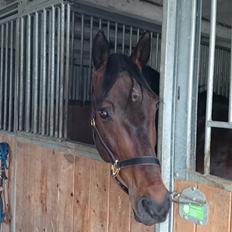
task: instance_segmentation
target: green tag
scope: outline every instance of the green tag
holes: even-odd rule
[[[204,220],[205,208],[205,207],[197,205],[191,204],[192,203],[188,204],[183,204],[183,210],[184,216],[189,218],[190,217],[195,220],[199,221],[203,221]]]

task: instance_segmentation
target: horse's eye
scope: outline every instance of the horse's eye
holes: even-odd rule
[[[105,120],[106,119],[110,118],[110,116],[107,110],[103,109],[102,109],[98,111],[101,118]]]

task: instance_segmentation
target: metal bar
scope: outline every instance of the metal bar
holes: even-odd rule
[[[232,29],[231,31],[231,43],[230,58],[230,74],[229,79],[230,83],[229,87],[230,85],[229,90],[229,109],[228,120],[231,124],[232,122]]]
[[[173,191],[174,187],[173,168],[174,170],[173,164],[174,165],[173,159],[174,155],[173,150],[173,137],[174,125],[173,112],[175,108],[174,94],[175,78],[175,61],[176,35],[177,13],[177,0],[164,1],[163,10],[162,39],[161,71],[160,86],[160,96],[162,100],[163,104],[161,104],[159,111],[159,118],[158,141],[158,154],[161,159],[162,178],[169,191]],[[156,232],[163,232],[172,231],[173,219],[173,207],[171,207],[170,212],[166,221],[156,226]],[[165,116],[165,119],[162,117]]]
[[[81,88],[79,88],[81,96],[80,96],[82,101],[84,102],[85,100],[85,93],[86,89],[85,85],[86,83],[85,78],[83,74],[83,62],[84,46],[84,16],[82,13],[81,18],[81,33],[80,50],[80,65],[79,76],[80,84]]]
[[[194,61],[195,56],[196,52],[195,48],[196,36],[196,26],[197,6],[197,1],[192,1],[192,6],[191,25],[190,38],[190,42],[189,67],[189,71],[187,87],[188,87],[187,109],[187,139],[186,137],[187,144],[186,161],[187,169],[193,168],[193,165],[195,165],[195,162],[193,162],[192,145],[192,133],[195,128],[195,125],[193,129],[192,130],[193,120],[193,111],[192,113],[193,100],[195,100],[195,96],[193,96],[193,86],[194,86],[193,82],[195,81],[194,70],[196,68],[196,64]],[[195,171],[195,166],[194,169]]]
[[[1,28],[1,45],[0,62],[0,129],[2,129],[3,113],[3,66],[4,58],[3,60],[4,50],[4,26],[2,23]]]
[[[90,36],[89,49],[90,52],[89,57],[89,67],[88,78],[89,82],[88,80],[88,86],[90,86],[91,73],[92,69],[92,54],[93,38],[93,17],[91,17],[90,22],[90,30],[89,34],[90,32],[89,38]],[[89,91],[88,93],[88,100],[90,100]]]
[[[160,34],[158,33],[157,32],[156,39],[156,43],[155,58],[155,67],[158,71],[158,61],[159,47],[159,38]]]
[[[47,27],[48,25],[47,34],[47,41],[48,53],[47,55],[48,59],[47,72],[46,72],[48,75],[46,79],[47,79],[47,85],[46,102],[46,134],[49,135],[50,135],[50,121],[51,117],[50,113],[51,109],[51,67],[52,69],[51,65],[52,47],[51,48],[52,34],[51,32],[52,28],[52,22],[51,18],[52,18],[51,14],[51,9],[49,9],[47,13],[48,13],[48,20]]]
[[[207,125],[208,127],[219,128],[232,129],[232,122],[228,122],[216,121],[210,120],[212,121],[207,121]]]
[[[14,102],[14,131],[16,132],[18,129],[19,123],[18,119],[19,113],[19,106],[18,102],[19,96],[19,42],[20,36],[19,32],[20,18],[17,18],[16,23],[16,29],[15,33],[16,37],[15,42],[15,85]]]
[[[66,15],[66,56],[65,79],[65,84],[64,88],[65,92],[64,93],[65,101],[64,118],[64,138],[66,139],[68,135],[68,105],[69,95],[68,97],[69,91],[69,78],[70,60],[70,6],[71,5],[67,4]]]
[[[149,65],[152,66],[153,66],[153,61],[152,63],[153,59],[153,54],[151,54],[153,51],[153,32],[150,32],[150,42],[151,40],[150,47],[150,52],[151,50],[149,61]]]
[[[133,35],[133,28],[134,27],[130,26],[130,30],[129,41],[129,55],[131,55],[132,49]]]
[[[33,50],[33,82],[34,80],[33,89],[33,133],[38,133],[38,104],[39,92],[39,85],[38,66],[38,35],[38,13],[36,12],[34,16],[34,35],[33,39],[34,43]]]
[[[124,53],[125,49],[125,26],[123,23],[122,37],[122,53]]]
[[[107,24],[107,39],[110,40],[110,21],[108,19]],[[92,19],[92,16],[91,17]]]
[[[141,29],[137,28],[137,39],[136,39],[138,43],[140,36],[140,30]]]
[[[50,30],[51,36],[51,41],[50,46],[51,46],[50,50],[51,54],[51,65],[50,69],[51,87],[50,106],[50,136],[54,136],[54,115],[55,109],[54,111],[55,103],[55,10],[54,6],[52,6],[51,11],[51,32]]]
[[[207,126],[207,122],[212,120],[212,113],[213,93],[213,87],[214,67],[214,61],[215,49],[216,29],[216,20],[217,4],[217,0],[212,0],[211,3],[211,9],[210,30],[210,34],[209,55],[208,75],[207,92],[207,96],[206,113],[206,117],[205,138],[205,147],[204,152],[205,150],[204,165],[204,173],[209,175],[210,171],[210,154],[211,134],[211,127]]]
[[[30,129],[31,115],[30,117],[31,113],[31,17],[29,14],[27,17],[27,34],[26,45],[27,43],[26,64],[26,102],[25,108],[26,116],[26,122],[25,120],[26,128],[26,132],[29,132],[31,128]]]
[[[23,114],[24,96],[24,19],[22,16],[21,20],[20,37],[20,69],[19,80],[20,84],[19,85],[19,130],[22,131],[23,129]]]
[[[115,26],[115,37],[114,50],[115,54],[117,51],[117,43],[118,29],[118,24],[116,21]]]
[[[74,42],[75,26],[75,18],[74,20],[75,16],[73,11],[71,14],[71,49],[70,47],[71,53],[70,57],[71,63],[70,61],[71,70],[70,74],[69,89],[70,89],[69,98],[73,100],[74,92],[75,91],[74,88],[75,87],[74,84],[74,74],[73,76],[74,68]]]
[[[60,90],[60,37],[61,19],[61,13],[60,8],[57,8],[57,35],[56,58],[56,85],[55,110],[55,136],[58,137],[59,135],[59,108]]]
[[[61,15],[60,40],[60,63],[58,64],[60,67],[60,85],[59,87],[60,91],[59,114],[59,137],[61,138],[63,137],[64,121],[64,114],[63,110],[64,106],[64,35],[65,31],[64,24],[64,15],[65,17],[64,10],[64,4],[61,4]]]
[[[12,120],[13,110],[13,58],[14,60],[13,54],[14,46],[13,42],[14,30],[14,21],[11,21],[10,26],[10,65],[9,82],[9,104],[8,109],[9,109],[8,126],[8,131],[12,131],[12,126],[13,118]]]
[[[47,23],[47,13],[45,9],[44,8],[42,15],[42,33],[41,50],[42,48],[41,55],[41,73],[42,87],[41,85],[42,96],[41,115],[41,134],[44,135],[45,135],[46,131],[46,86],[46,46],[47,46],[46,41]]]
[[[3,125],[3,129],[6,130],[7,128],[7,111],[8,89],[8,58],[8,52],[9,30],[9,23],[6,23],[5,34],[5,65],[4,72],[5,70],[4,79],[4,110]]]

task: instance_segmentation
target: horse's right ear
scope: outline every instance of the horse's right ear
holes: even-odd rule
[[[96,35],[93,41],[93,45],[92,54],[94,68],[97,70],[98,69],[106,62],[109,56],[110,51],[110,47],[109,43],[106,38],[103,31],[99,31]]]

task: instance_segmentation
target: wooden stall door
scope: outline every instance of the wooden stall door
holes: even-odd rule
[[[129,201],[127,195],[120,190],[112,181],[109,174],[109,166],[102,162],[80,156],[77,151],[71,151],[66,149],[62,149],[45,143],[38,143],[21,138],[0,135],[0,141],[4,141],[10,143],[10,156],[15,159],[11,164],[15,164],[16,175],[10,177],[10,186],[15,186],[16,205],[15,220],[15,232],[118,232],[154,232],[154,227],[147,227],[135,222]],[[10,227],[4,225],[3,232],[8,232]],[[11,205],[15,200],[12,198]],[[11,193],[14,191],[10,188]]]
[[[232,204],[231,203],[231,193],[227,191],[214,187],[208,186],[204,184],[199,184],[189,181],[177,181],[175,184],[176,191],[181,191],[186,188],[194,186],[198,188],[202,192],[206,195],[207,201],[209,206],[209,210],[208,225],[196,225],[187,221],[183,219],[179,216],[179,212],[178,205],[175,205],[174,212],[174,232],[232,232],[231,215]]]

